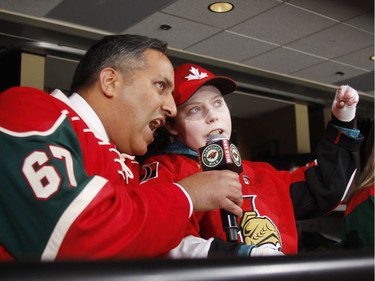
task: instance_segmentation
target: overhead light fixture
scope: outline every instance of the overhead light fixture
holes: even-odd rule
[[[344,76],[345,74],[345,73],[341,71],[337,71],[335,74],[339,76]]]
[[[234,7],[234,5],[232,3],[228,2],[217,2],[210,4],[208,7],[209,10],[216,13],[225,13],[231,11]]]
[[[165,31],[170,30],[172,27],[171,26],[166,24],[163,24],[159,26],[159,28]]]
[[[375,61],[375,55],[371,55],[373,56],[370,56],[369,60],[370,58],[370,60]]]

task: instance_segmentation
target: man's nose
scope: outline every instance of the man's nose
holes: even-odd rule
[[[162,108],[164,112],[166,112],[167,117],[172,117],[176,116],[177,112],[177,108],[172,95],[168,95],[165,102],[164,103]]]

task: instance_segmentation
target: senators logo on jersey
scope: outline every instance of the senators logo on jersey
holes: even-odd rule
[[[141,179],[141,184],[147,181],[158,177],[158,170],[159,162],[152,162],[152,163],[144,165],[142,167],[140,179]]]
[[[278,230],[275,226],[271,219],[266,216],[261,216],[256,209],[255,205],[255,201],[256,195],[252,195],[250,196],[244,196],[244,213],[241,220],[241,233],[244,243],[251,245],[255,245],[259,247],[267,245],[272,247],[276,250],[281,251],[282,249],[282,243],[280,234]]]

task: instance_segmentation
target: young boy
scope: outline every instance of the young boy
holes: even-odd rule
[[[219,255],[243,255],[246,250],[245,255],[266,255],[281,252],[285,254],[297,254],[297,239],[296,220],[314,218],[325,214],[333,209],[339,204],[351,182],[355,172],[355,154],[358,150],[362,140],[358,130],[353,129],[353,122],[359,97],[355,90],[347,86],[342,86],[338,88],[332,108],[332,119],[327,126],[325,134],[316,152],[317,160],[292,172],[275,170],[270,164],[258,162],[242,161],[243,171],[240,175],[244,200],[242,207],[244,215],[237,220],[240,227],[238,244],[225,243],[225,234],[223,230],[219,210],[195,214],[191,221],[191,226],[187,231],[184,241],[170,253],[174,257],[207,257]],[[216,76],[200,66],[191,64],[183,64],[175,69],[175,88],[173,94],[177,107],[177,115],[167,121],[166,127],[173,141],[164,148],[164,154],[152,156],[143,163],[143,185],[166,181],[176,181],[201,170],[197,153],[200,148],[206,145],[207,137],[213,134],[219,134],[230,140],[232,130],[230,113],[223,96],[236,90],[236,83],[230,78]],[[245,244],[251,247],[240,247]]]

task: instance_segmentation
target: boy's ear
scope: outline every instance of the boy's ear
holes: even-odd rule
[[[167,120],[165,124],[165,126],[167,130],[171,135],[176,136],[178,135],[178,133],[176,129],[174,128],[173,123]]]
[[[116,89],[119,84],[118,77],[118,73],[112,68],[107,67],[103,69],[100,73],[100,82],[103,93],[108,97],[114,97],[116,93]]]

